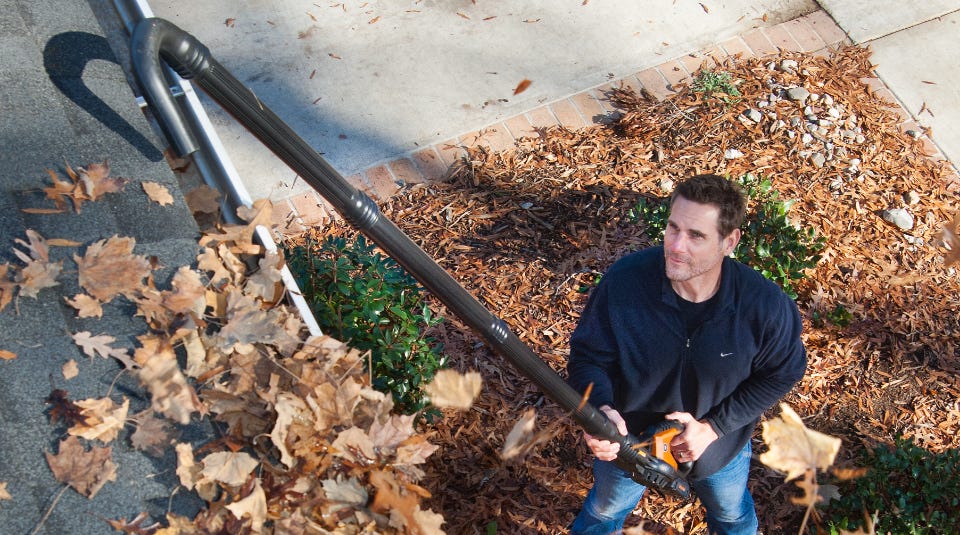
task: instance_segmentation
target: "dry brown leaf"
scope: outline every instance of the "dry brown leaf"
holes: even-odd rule
[[[442,535],[445,533],[442,529],[442,524],[446,523],[443,516],[430,510],[423,510],[418,506],[414,511],[413,516],[419,533],[426,535]]]
[[[11,500],[12,496],[10,494],[7,489],[8,482],[4,481],[0,481],[0,500]]]
[[[133,254],[135,239],[128,237],[119,237],[115,235],[109,239],[97,241],[88,247],[83,257],[73,255],[78,267],[80,285],[91,295],[106,304],[119,294],[132,299],[144,284],[144,280],[150,275],[152,268],[151,262],[146,257]]]
[[[105,334],[94,336],[88,331],[83,331],[71,335],[76,344],[81,347],[82,351],[88,356],[92,358],[98,355],[104,358],[114,358],[124,365],[125,369],[133,369],[137,367],[136,363],[131,359],[127,350],[123,348],[114,348],[109,345],[116,341],[114,337]]]
[[[846,481],[865,476],[869,471],[869,469],[864,467],[852,468],[848,468],[834,467],[831,471],[836,478],[841,481]]]
[[[46,459],[57,481],[67,484],[79,493],[92,499],[107,482],[116,480],[116,466],[112,460],[112,447],[92,447],[89,451],[85,450],[76,436],[70,436],[60,442],[59,451],[56,455],[46,452]]]
[[[284,323],[286,318],[281,307],[265,310],[261,309],[260,302],[254,297],[236,292],[232,292],[227,297],[226,323],[214,338],[217,349],[226,354],[236,351],[248,354],[256,343],[275,345],[281,353],[286,354],[293,351],[300,343],[297,334],[289,332]]]
[[[181,266],[171,281],[172,291],[162,292],[163,300],[163,305],[166,309],[175,314],[193,314],[198,317],[202,315],[206,305],[206,287],[201,278],[199,273],[188,266]]]
[[[189,443],[178,443],[174,446],[177,457],[177,466],[176,473],[179,479],[181,485],[190,490],[194,488],[200,477],[200,473],[201,467],[196,464],[193,448]]]
[[[256,226],[262,225],[268,228],[271,227],[273,206],[272,202],[268,199],[259,199],[250,206],[241,206],[237,208],[236,213],[242,220],[247,222],[247,226],[245,231],[240,240],[236,240],[238,244],[251,243]]]
[[[71,359],[63,365],[61,369],[63,376],[65,380],[70,380],[74,378],[79,374],[79,370],[78,365],[76,361]]]
[[[787,482],[803,475],[809,470],[826,470],[832,465],[841,444],[840,439],[807,428],[800,417],[786,404],[781,404],[781,416],[762,423],[762,434],[764,441],[768,447],[768,451],[760,455],[760,461],[771,468],[785,473]]]
[[[313,394],[308,396],[306,400],[314,414],[315,428],[322,433],[335,426],[352,424],[352,416],[354,410],[361,400],[362,384],[349,377],[339,385],[334,385],[330,383],[325,383],[315,386]]]
[[[416,416],[410,415],[391,414],[390,417],[384,420],[374,420],[367,432],[377,449],[384,452],[395,451],[400,444],[409,438],[415,431],[413,424]]]
[[[364,464],[374,461],[378,458],[373,442],[364,430],[355,426],[344,430],[339,433],[331,445],[335,451],[335,455],[345,458],[353,462]]]
[[[105,443],[113,441],[126,424],[126,419],[129,408],[129,399],[125,398],[120,406],[109,397],[95,398],[76,401],[75,405],[80,408],[80,412],[83,420],[67,430],[68,434],[91,440],[99,440]]]
[[[80,408],[69,399],[67,392],[61,389],[56,389],[45,399],[45,403],[51,405],[48,414],[51,423],[55,424],[62,422],[69,427],[83,422],[84,419],[81,414]]]
[[[469,372],[463,375],[452,369],[439,370],[430,383],[423,388],[434,406],[444,408],[454,408],[464,410],[469,409],[472,405],[474,400],[479,393],[482,385],[482,380],[480,374],[476,372]]]
[[[259,269],[247,278],[244,288],[248,293],[261,298],[267,303],[276,303],[282,296],[283,286],[281,281],[282,277],[280,269],[283,265],[283,259],[275,252],[272,251],[265,254],[259,261]]]
[[[58,285],[57,278],[62,270],[62,262],[51,262],[49,256],[49,249],[43,237],[33,230],[29,229],[25,231],[29,240],[26,242],[18,238],[14,242],[26,248],[26,252],[14,248],[15,255],[26,264],[17,274],[16,281],[20,288],[20,295],[36,298],[40,290]]]
[[[138,336],[141,346],[134,351],[134,361],[141,366],[137,373],[140,381],[150,393],[153,410],[183,425],[187,425],[193,412],[202,412],[203,407],[193,389],[188,383],[180,368],[173,348],[167,339],[149,335]]]
[[[535,434],[536,410],[531,407],[526,409],[521,417],[513,427],[504,442],[500,455],[502,459],[507,460],[518,456],[527,451],[534,440]]]
[[[255,468],[259,465],[258,461],[246,452],[229,452],[225,451],[211,453],[202,459],[201,463],[202,467],[201,474],[203,480],[216,482],[232,487],[240,487],[245,483]]]
[[[110,172],[109,159],[99,163],[92,163],[84,167],[77,168],[77,174],[79,178],[78,183],[82,185],[84,192],[90,200],[97,200],[105,194],[121,191],[128,181],[127,179],[123,178],[109,176]],[[68,173],[73,173],[69,166],[67,168]]]
[[[267,518],[267,500],[266,495],[258,479],[254,481],[253,489],[244,497],[225,506],[237,519],[242,520],[248,516],[251,522],[250,529],[252,534],[261,533],[265,522]]]
[[[397,446],[395,464],[400,465],[414,465],[421,464],[427,461],[428,457],[434,453],[439,447],[428,442],[426,437],[422,435],[413,435]]]
[[[17,283],[10,279],[10,264],[4,263],[0,265],[0,311],[2,311],[12,300],[17,287]]]
[[[145,512],[141,512],[133,519],[128,522],[125,517],[117,520],[107,520],[107,523],[116,531],[132,535],[165,535],[159,531],[162,525],[158,522],[148,525],[143,524],[149,520],[149,514]]]
[[[512,95],[517,95],[528,89],[532,82],[531,80],[527,79],[523,79],[515,88]]]
[[[13,360],[17,358],[16,354],[10,351],[6,350],[0,350],[0,360]]]
[[[103,315],[102,303],[98,300],[86,294],[76,294],[72,299],[64,296],[65,302],[72,307],[77,310],[77,317],[82,318],[96,317],[99,318]]]
[[[238,395],[224,390],[228,387],[224,386],[202,391],[203,401],[208,411],[216,415],[216,420],[227,424],[229,432],[235,436],[253,436],[263,433],[269,433],[272,420],[270,410],[257,395],[246,391]]]
[[[168,189],[161,183],[145,181],[140,184],[147,195],[149,199],[163,206],[174,204],[174,200]]]
[[[77,247],[83,244],[77,241],[60,238],[50,238],[45,240],[48,246],[65,247]]]
[[[155,457],[161,457],[176,440],[177,432],[167,420],[155,416],[152,409],[147,409],[131,418],[136,427],[135,431],[130,436],[131,445],[136,449]]]
[[[231,260],[237,258],[230,253],[229,250],[225,245],[221,244],[216,248],[210,247],[203,247],[197,257],[198,265],[198,269],[212,274],[208,276],[212,285],[219,285],[222,281],[229,280],[234,280],[233,275],[241,276],[244,272],[244,267],[242,262],[232,263],[232,266],[240,271],[234,271],[228,268],[218,254],[218,250],[225,253],[230,254]]]
[[[43,188],[43,190],[49,200],[53,200],[59,212],[67,209],[67,198],[71,201],[74,207],[75,212],[79,213],[79,208],[83,198],[76,198],[79,191],[76,182],[68,182],[60,180],[55,171],[47,169],[48,174],[53,182],[53,186]]]
[[[220,205],[219,200],[221,196],[219,191],[205,184],[190,190],[184,196],[186,202],[192,213],[217,214],[220,209]]]
[[[817,481],[815,472],[807,469],[802,480],[798,480],[795,484],[803,491],[803,495],[799,496],[794,496],[790,498],[791,503],[811,508],[817,505],[825,503],[833,499],[840,499],[839,489],[834,485],[820,485]]]
[[[325,511],[327,514],[335,512],[345,508],[363,507],[368,503],[369,497],[366,488],[354,477],[345,478],[339,476],[335,479],[327,479],[322,481],[321,484],[328,503],[325,507]]]
[[[59,214],[64,212],[64,209],[54,208],[22,208],[20,212],[31,214],[39,214],[44,215]]]
[[[180,337],[180,339],[186,351],[187,355],[186,365],[184,371],[189,377],[196,378],[209,371],[216,362],[208,362],[208,351],[196,329],[191,329],[187,333]]]
[[[944,245],[948,250],[945,256],[945,262],[947,266],[957,263],[960,259],[960,210],[954,216],[952,222],[943,225],[941,233],[941,238]]]
[[[398,481],[393,473],[385,471],[375,470],[370,473],[370,483],[377,489],[370,507],[374,512],[389,514],[391,518],[391,526],[398,529],[405,529],[411,532],[416,532],[417,522],[413,514],[419,507],[419,496],[411,492],[405,492],[402,484]]]
[[[274,409],[277,414],[276,420],[270,435],[271,440],[280,452],[281,456],[281,462],[289,468],[295,467],[297,460],[290,452],[286,443],[290,425],[295,421],[310,421],[310,411],[305,402],[300,396],[287,392],[282,392],[278,394]]]
[[[424,535],[439,535],[444,533],[441,529],[443,517],[431,511],[421,509],[418,494],[407,491],[394,474],[384,471],[372,471],[370,475],[370,483],[376,487],[377,491],[370,506],[373,511],[390,515],[390,526],[408,533],[418,533]]]

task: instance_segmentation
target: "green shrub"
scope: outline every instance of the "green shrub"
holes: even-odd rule
[[[932,534],[960,534],[960,450],[953,449],[937,454],[917,446],[913,441],[897,437],[893,446],[881,445],[872,452],[864,452],[863,465],[870,469],[865,476],[843,483],[840,488],[841,498],[830,503],[825,512],[827,521],[832,533],[838,533],[840,529],[851,530],[863,525],[864,511],[871,515],[877,513],[876,533],[921,535]]]
[[[288,265],[323,331],[359,350],[371,352],[370,369],[375,389],[385,393],[391,393],[399,411],[409,414],[422,410],[428,405],[422,389],[447,362],[435,340],[424,333],[427,329],[440,323],[442,318],[433,316],[424,298],[423,290],[411,276],[392,259],[380,253],[359,234],[352,243],[339,236],[328,236],[320,243],[311,242],[287,251]],[[430,410],[427,417],[435,416],[438,412]]]
[[[852,313],[845,308],[842,304],[837,304],[835,308],[825,314],[817,310],[813,310],[813,324],[817,327],[823,327],[826,321],[841,328],[849,325],[853,319]]]
[[[796,228],[787,216],[792,201],[781,201],[770,181],[750,174],[746,174],[738,179],[748,199],[748,211],[740,241],[734,252],[735,258],[751,266],[767,278],[777,283],[792,299],[797,297],[794,282],[804,278],[804,270],[816,266],[825,244],[824,238],[817,238],[814,230]],[[627,213],[633,222],[643,222],[647,227],[648,236],[657,241],[662,241],[669,213],[668,198],[643,199]]]

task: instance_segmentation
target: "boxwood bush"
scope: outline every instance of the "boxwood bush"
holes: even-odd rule
[[[428,406],[423,388],[446,363],[439,343],[427,334],[429,328],[440,323],[443,319],[433,315],[426,301],[423,288],[394,260],[382,254],[361,233],[351,240],[343,236],[327,236],[320,243],[309,241],[304,245],[286,249],[288,265],[323,331],[361,351],[370,351],[369,368],[375,389],[392,394],[398,411],[409,414],[423,410]],[[425,414],[430,417],[438,415],[435,409],[429,409]]]
[[[862,465],[868,468],[867,475],[840,484],[841,498],[829,504],[824,511],[832,533],[839,533],[840,529],[851,531],[862,526],[865,513],[877,518],[875,532],[907,535],[960,534],[960,450],[953,449],[940,453],[933,453],[917,445],[911,440],[897,437],[892,445],[883,444],[863,454]]]

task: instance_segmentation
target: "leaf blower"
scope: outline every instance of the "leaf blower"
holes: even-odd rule
[[[401,265],[430,292],[561,407],[589,434],[622,444],[618,461],[639,483],[686,498],[690,493],[688,484],[671,457],[653,455],[638,437],[622,436],[610,421],[571,387],[508,328],[505,322],[492,314],[415,243],[381,213],[375,202],[352,185],[246,87],[217,62],[202,43],[167,20],[147,17],[136,24],[132,36],[131,47],[132,63],[147,101],[160,120],[160,126],[181,157],[197,150],[198,142],[169,88],[161,59],[182,77],[193,81],[310,185],[346,219]]]

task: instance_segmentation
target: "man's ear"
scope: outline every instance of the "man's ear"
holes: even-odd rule
[[[723,251],[725,256],[731,255],[739,242],[742,234],[740,228],[735,229],[723,239]]]

